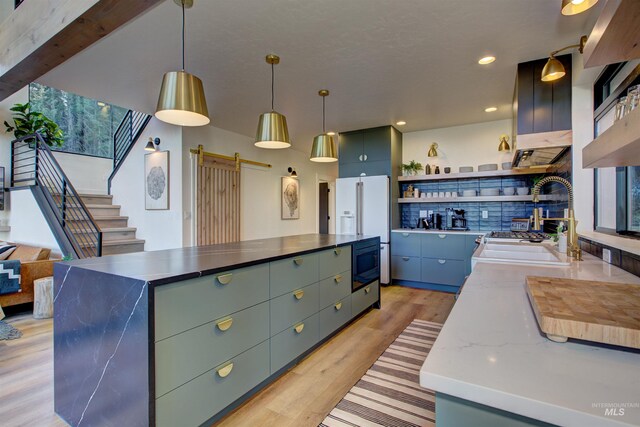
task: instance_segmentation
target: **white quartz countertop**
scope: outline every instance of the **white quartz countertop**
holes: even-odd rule
[[[393,229],[392,232],[401,233],[409,233],[432,234],[455,234],[470,235],[474,235],[478,236],[487,234],[487,232],[480,231],[466,230],[468,231],[450,230],[424,229],[408,229],[401,228],[397,229]]]
[[[640,426],[640,351],[573,341],[558,343],[548,340],[540,331],[525,289],[525,277],[531,275],[640,284],[639,278],[585,253],[583,262],[572,262],[571,267],[555,267],[478,263],[466,282],[462,292],[420,371],[420,383],[423,387],[464,399],[561,426]],[[605,415],[605,408],[611,404],[624,406],[624,415]]]

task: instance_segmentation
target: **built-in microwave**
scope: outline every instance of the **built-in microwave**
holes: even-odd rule
[[[370,241],[357,242],[353,244],[352,251],[352,291],[356,291],[360,288],[380,279],[380,243],[376,240],[368,240]]]

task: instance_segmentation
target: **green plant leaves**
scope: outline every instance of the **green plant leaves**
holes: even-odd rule
[[[31,106],[30,103],[21,104],[17,103],[10,110],[14,112],[13,118],[14,124],[12,127],[6,120],[4,123],[7,132],[13,132],[16,139],[22,138],[31,134],[39,133],[47,144],[51,146],[62,146],[64,142],[64,136],[62,130],[58,125],[43,114],[39,112],[34,112],[30,111]]]

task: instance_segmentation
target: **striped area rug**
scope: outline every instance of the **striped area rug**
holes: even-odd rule
[[[321,427],[354,427],[385,426],[396,427],[435,426],[435,392],[419,387],[419,371],[443,324],[414,319],[407,327],[385,351],[365,374],[320,424]]]

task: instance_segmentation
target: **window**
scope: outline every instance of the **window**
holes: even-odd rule
[[[640,165],[631,167],[621,167],[597,168],[594,173],[595,203],[595,227],[597,231],[629,235],[640,237]],[[640,60],[608,66],[594,85],[595,116],[595,136],[599,135],[614,124],[615,105],[618,98],[625,96],[627,87],[640,83]]]
[[[126,109],[36,83],[31,83],[29,89],[29,96],[33,111],[41,112],[60,126],[64,133],[65,141],[63,147],[52,147],[53,150],[109,158],[113,158],[113,136],[126,113]]]

